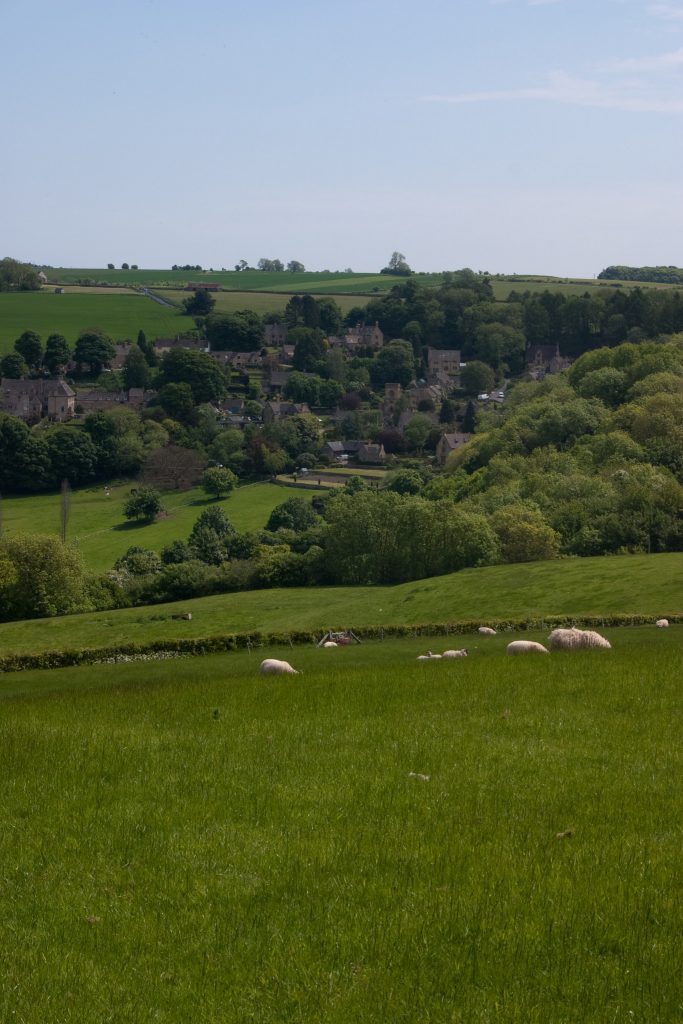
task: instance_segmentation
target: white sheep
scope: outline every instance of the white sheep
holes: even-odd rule
[[[450,659],[453,658],[462,658],[468,656],[468,649],[460,649],[458,650],[448,650],[443,653],[442,658]]]
[[[337,648],[338,646],[337,642],[331,641],[327,641],[322,644],[324,649]]]
[[[517,640],[508,644],[506,650],[506,654],[513,655],[531,653],[543,653],[547,654],[550,652],[541,644],[533,641],[525,640]]]
[[[594,649],[598,648],[611,649],[611,645],[608,640],[596,632],[588,630],[581,630],[574,627],[570,629],[556,629],[551,632],[548,639],[549,648],[556,650],[567,650]]]
[[[440,660],[442,656],[439,654],[434,654],[429,650],[426,655],[421,655],[417,656],[416,660],[419,661]]]
[[[657,628],[669,628],[669,622],[667,618],[663,618],[657,620],[655,624]]]
[[[491,627],[485,626],[480,626],[478,629],[478,633],[482,635],[497,635],[497,631]]]
[[[262,661],[259,668],[260,674],[264,675],[287,674],[300,674],[297,670],[292,667],[288,662],[270,658]]]

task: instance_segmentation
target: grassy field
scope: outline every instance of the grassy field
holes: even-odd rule
[[[402,279],[378,274],[335,272],[328,271],[299,273],[248,271],[244,272],[224,271],[205,272],[191,271],[174,271],[163,269],[130,271],[78,268],[53,268],[47,272],[50,283],[75,284],[85,279],[95,282],[123,286],[149,286],[182,287],[186,284],[202,283],[219,285],[226,289],[241,291],[307,292],[328,294],[341,293],[369,293],[388,290]],[[441,280],[441,275],[419,275],[422,282],[432,284]]]
[[[614,651],[511,660],[494,643],[461,662],[416,664],[417,641],[395,641],[333,651],[297,650],[291,657],[304,676],[260,679],[255,670],[265,651],[191,660],[1,676],[0,885],[0,1014],[6,1022],[90,1024],[200,1021],[204,1024],[387,1024],[486,1022],[498,1024],[588,1024],[637,1021],[663,1023],[681,1020],[681,824],[680,628],[614,630]]]
[[[185,637],[202,637],[249,631],[321,630],[356,626],[450,622],[569,615],[647,614],[655,617],[683,612],[683,554],[594,558],[489,567],[388,587],[334,587],[277,589],[218,595],[183,602],[31,621],[0,623],[0,650],[6,653],[99,646]],[[123,549],[134,542],[150,546],[142,528],[137,537],[130,534]],[[180,610],[192,612],[192,621],[175,621],[171,616]],[[231,503],[239,492],[225,505],[228,516],[241,525]],[[289,494],[285,488],[275,488],[283,499]],[[305,491],[288,492],[305,497]]]
[[[238,310],[250,309],[261,315],[274,312],[283,312],[291,295],[273,292],[245,291],[230,290],[211,294],[215,301],[215,312],[228,313]],[[356,306],[365,306],[368,301],[368,295],[345,295],[332,295],[344,314]],[[179,305],[190,293],[183,290],[155,289],[157,294]]]
[[[590,294],[612,294],[616,289],[628,291],[636,287],[647,289],[681,289],[677,285],[646,282],[613,282],[594,279],[571,279],[536,276],[511,275],[493,278],[491,282],[495,298],[500,301],[506,300],[512,291],[522,292],[542,292],[547,290],[568,296]]]
[[[91,293],[55,295],[45,291],[27,293],[0,293],[0,356],[13,350],[14,342],[24,330],[34,330],[45,340],[50,333],[62,333],[73,346],[80,331],[92,326],[102,327],[114,340],[135,339],[141,328],[150,340],[159,337],[172,337],[195,328],[194,320],[169,307],[165,307],[141,295],[120,293],[111,294]]]
[[[109,498],[103,486],[72,491],[68,538],[82,553],[89,568],[95,572],[105,572],[133,544],[157,551],[174,540],[187,538],[195,521],[203,509],[219,504],[240,532],[263,527],[274,507],[292,496],[306,498],[300,491],[268,483],[248,485],[236,489],[231,496],[220,502],[211,499],[199,488],[183,491],[163,492],[163,502],[168,515],[152,524],[131,523],[123,516],[123,506],[130,493],[131,483],[112,485]],[[60,494],[4,498],[2,505],[4,531],[10,535],[19,531],[60,534]]]

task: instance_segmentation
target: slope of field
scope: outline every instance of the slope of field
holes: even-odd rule
[[[212,293],[212,297],[215,301],[215,312],[223,312],[227,313],[247,309],[252,310],[261,315],[274,312],[283,312],[290,298],[290,293],[230,290]],[[352,307],[365,306],[369,300],[367,295],[356,295],[336,294],[331,296],[337,303],[345,315]],[[185,290],[161,289],[155,289],[155,293],[178,305],[188,298],[190,293]]]
[[[648,289],[654,288],[670,290],[680,288],[676,285],[644,282],[624,282],[602,281],[594,279],[568,279],[520,275],[518,276],[504,276],[492,278],[491,283],[495,298],[500,301],[505,301],[513,290],[519,293],[529,292],[536,293],[547,291],[567,296],[590,294],[610,296],[616,290],[629,291],[637,287]]]
[[[81,330],[95,326],[100,327],[115,340],[134,339],[141,328],[150,340],[159,337],[172,337],[195,328],[194,320],[179,313],[176,309],[163,306],[139,294],[121,294],[83,293],[56,295],[48,291],[0,294],[0,355],[12,350],[15,341],[24,330],[34,330],[44,339],[51,333],[62,333],[72,346]]]
[[[266,483],[248,485],[237,488],[230,497],[219,502],[211,499],[199,488],[183,491],[164,492],[162,498],[167,515],[152,524],[131,523],[123,516],[123,507],[133,483],[111,485],[109,498],[103,486],[72,491],[67,537],[84,556],[88,568],[95,572],[105,572],[133,544],[157,551],[177,539],[186,539],[196,519],[205,508],[219,505],[239,532],[263,528],[274,507],[293,496],[306,499],[313,497],[300,490]],[[60,534],[60,494],[3,498],[3,527],[7,535],[21,531],[54,534]]]
[[[672,1022],[680,1018],[681,828],[680,654],[671,636],[634,629],[609,652],[510,660],[495,651],[454,663],[416,664],[416,641],[295,652],[304,676],[264,680],[255,675],[260,654],[22,674],[2,678],[2,689],[20,686],[33,697],[2,700],[0,798],[0,919],[6,936],[0,968],[3,1018],[30,1024],[164,1021],[279,1024],[413,1024],[418,1021],[517,1024],[593,1024],[604,1021]]]
[[[481,621],[562,615],[607,615],[615,613],[657,616],[683,612],[683,553],[580,559],[488,567],[389,587],[333,587],[280,589],[240,592],[168,604],[0,625],[0,650],[6,653],[99,646],[184,637],[201,637],[248,631],[320,630],[353,626]],[[143,529],[128,536],[124,546],[138,542],[150,547]],[[192,611],[192,621],[176,621],[171,616],[179,611]],[[228,505],[227,514],[237,520]]]

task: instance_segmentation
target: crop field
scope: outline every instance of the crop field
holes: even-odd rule
[[[293,496],[305,498],[305,494],[291,488],[265,483],[240,486],[227,498],[219,502],[211,499],[199,488],[183,491],[165,491],[161,497],[168,515],[151,524],[130,522],[123,516],[123,506],[134,483],[111,485],[108,498],[104,485],[72,491],[67,537],[84,556],[88,568],[95,572],[106,572],[130,546],[137,545],[157,551],[177,539],[186,539],[195,521],[205,508],[219,505],[240,532],[262,528],[274,507]],[[7,498],[2,501],[3,527],[6,533],[29,532],[60,534],[60,494]]]
[[[111,294],[85,292],[57,295],[44,291],[0,294],[0,356],[13,350],[14,342],[24,330],[34,330],[45,340],[50,333],[62,333],[72,346],[81,330],[94,326],[101,327],[115,340],[135,339],[139,330],[143,330],[149,339],[174,336],[195,328],[194,320],[169,307],[165,307],[139,294],[118,292]]]
[[[328,587],[276,589],[223,594],[168,604],[0,624],[0,650],[5,654],[147,642],[156,640],[205,637],[258,630],[265,632],[360,627],[519,619],[540,619],[553,616],[628,615],[669,616],[683,612],[683,553],[669,554],[589,558],[487,567],[388,587]],[[152,547],[152,536],[144,530],[132,531],[121,550],[134,543]],[[226,514],[242,529],[245,525],[232,504],[244,487],[225,504]],[[307,493],[271,486],[281,497],[273,496],[273,506],[293,494],[302,497]],[[176,621],[171,617],[179,611],[192,613],[192,621]],[[268,514],[264,508],[259,522],[265,522]],[[192,514],[182,535],[190,531]],[[265,503],[264,492],[257,492]]]
[[[0,1015],[6,1022],[87,1024],[200,1021],[204,1024],[387,1024],[466,1022],[545,1024],[680,1021],[682,981],[680,653],[682,626],[662,632],[650,627],[610,631],[613,651],[505,658],[498,639],[457,662],[415,663],[425,642],[401,640],[327,651],[310,648],[289,652],[303,676],[260,678],[256,667],[267,650],[207,658],[0,675],[0,861],[3,865],[0,892]]]
[[[615,282],[592,279],[569,279],[528,276],[505,276],[492,278],[491,282],[495,299],[504,302],[512,291],[538,293],[545,291],[555,292],[566,296],[590,294],[601,294],[610,295],[616,290],[629,291],[636,287],[651,289],[680,290],[680,286],[669,284],[661,284],[649,282]]]
[[[215,312],[230,313],[239,310],[250,309],[261,315],[274,312],[283,312],[290,298],[290,294],[272,292],[246,291],[232,290],[212,293],[212,297],[215,301]],[[344,314],[354,307],[367,305],[368,295],[355,295],[337,294],[332,296],[339,306]],[[192,294],[184,290],[155,289],[157,294],[179,305]]]

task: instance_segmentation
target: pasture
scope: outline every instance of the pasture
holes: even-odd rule
[[[228,497],[218,502],[208,497],[201,488],[163,492],[162,499],[167,514],[154,523],[129,522],[123,515],[123,507],[135,482],[111,484],[109,497],[103,485],[72,491],[67,538],[83,555],[87,566],[94,572],[106,572],[130,546],[137,545],[157,551],[177,539],[186,539],[195,521],[205,508],[219,505],[239,532],[263,528],[274,507],[293,496],[307,498],[298,490],[267,483],[246,485],[238,488]],[[60,535],[60,494],[52,494],[6,498],[2,500],[3,528],[8,535],[19,531]]]
[[[6,654],[148,642],[155,640],[204,637],[259,630],[266,632],[399,625],[542,618],[560,614],[572,616],[633,614],[657,617],[683,612],[683,553],[578,559],[492,566],[386,587],[325,587],[277,589],[231,593],[168,604],[0,624],[0,650]],[[152,547],[152,526],[129,533],[122,550],[135,543]],[[292,494],[303,497],[306,492],[273,487],[273,506]],[[228,517],[241,526],[234,504],[244,489],[240,489],[224,505]],[[192,613],[192,621],[176,621],[171,617],[179,611]],[[272,498],[268,491],[258,492],[264,504]],[[268,515],[264,506],[259,524],[264,523]],[[184,537],[192,523],[188,520]]]
[[[215,303],[214,312],[219,313],[231,313],[235,311],[249,309],[261,315],[284,311],[292,293],[282,293],[266,291],[247,291],[228,290],[219,292],[211,293]],[[354,307],[367,305],[368,295],[355,295],[337,294],[332,296],[344,314]],[[156,293],[179,306],[191,294],[184,290],[155,289]]]
[[[609,630],[613,651],[507,659],[497,637],[460,662],[415,663],[424,641],[393,641],[331,651],[299,648],[288,656],[305,675],[262,679],[256,667],[269,650],[198,659],[14,674],[0,677],[2,772],[0,776],[1,925],[5,938],[0,970],[1,1018],[25,1024],[178,1021],[328,1024],[414,1024],[418,1021],[544,1024],[680,1020],[681,832],[680,627]]]
[[[87,291],[57,295],[47,291],[0,294],[0,356],[12,351],[16,339],[26,330],[35,330],[44,342],[50,333],[59,333],[65,336],[72,347],[80,331],[94,326],[100,327],[115,340],[135,340],[139,330],[143,330],[148,338],[171,337],[196,329],[194,321],[173,308],[163,306],[139,294],[117,292],[113,294]]]

